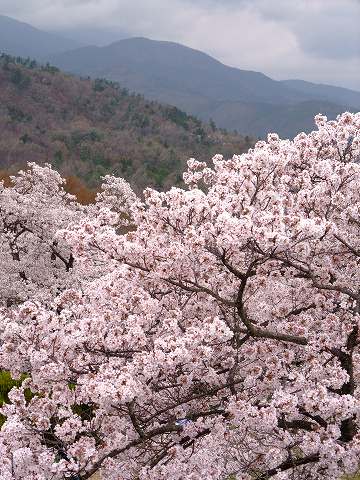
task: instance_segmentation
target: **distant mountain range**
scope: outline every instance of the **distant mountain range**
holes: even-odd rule
[[[183,110],[204,120],[213,119],[218,126],[233,130],[249,135],[263,136],[270,131],[276,131],[286,137],[295,135],[299,130],[310,131],[313,127],[313,116],[320,112],[333,118],[344,110],[360,110],[360,92],[332,86],[316,84],[299,80],[276,81],[261,73],[233,68],[223,64],[205,53],[171,42],[156,41],[143,38],[132,38],[119,41],[104,47],[90,46],[75,48],[65,48],[65,44],[58,41],[55,52],[45,53],[41,48],[35,57],[46,59],[63,70],[85,76],[102,77],[118,82],[129,90],[141,93],[147,98],[174,105]],[[12,36],[8,32],[7,43],[11,43]],[[3,48],[0,35],[0,50],[7,50]],[[0,16],[0,31],[2,29]],[[51,43],[47,46],[49,52]]]

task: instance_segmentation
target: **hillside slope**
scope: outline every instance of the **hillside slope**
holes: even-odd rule
[[[351,105],[360,107],[360,92],[340,87],[336,87],[324,84],[317,84],[295,79],[293,80],[285,80],[280,82],[288,88],[289,88],[305,95],[316,99],[339,103],[347,105]]]
[[[201,118],[211,118],[215,119],[217,124],[227,129],[236,128],[240,133],[251,135],[252,131],[264,139],[269,132],[277,132],[284,138],[292,138],[298,133],[302,131],[308,132],[314,129],[313,117],[319,113],[326,114],[329,119],[335,119],[337,115],[349,110],[353,112],[353,109],[345,105],[341,105],[325,100],[309,100],[293,104],[278,104],[251,102],[204,102],[202,106],[201,110],[195,110],[182,105],[184,110],[196,113]]]
[[[230,156],[248,149],[252,140],[216,128],[214,124],[207,125],[175,108],[146,100],[140,95],[130,94],[124,89],[108,81],[81,79],[65,74],[51,67],[39,67],[33,62],[23,60],[20,64],[13,58],[3,55],[0,59],[0,169],[14,171],[29,161],[50,162],[65,175],[74,175],[83,179],[91,186],[96,186],[103,174],[111,173],[125,177],[139,190],[149,185],[162,188],[181,182],[181,175],[187,159],[193,156],[201,160],[209,160],[214,154],[219,153]]]
[[[156,41],[143,38],[133,38],[120,41],[105,47],[86,47],[51,56],[51,62],[63,70],[79,74],[101,77],[120,82],[123,86],[143,94],[148,98],[175,105],[189,113],[206,120],[212,118],[222,127],[236,129],[245,134],[263,135],[270,131],[277,131],[283,136],[294,136],[300,128],[305,131],[313,129],[313,112],[326,114],[331,118],[345,110],[358,110],[360,106],[360,92],[340,88],[295,81],[276,81],[259,72],[248,71],[226,66],[205,53],[171,42]]]

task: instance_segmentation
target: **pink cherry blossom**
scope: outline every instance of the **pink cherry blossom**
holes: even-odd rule
[[[212,167],[191,158],[185,177],[186,189],[174,188],[162,193],[147,188],[141,201],[124,180],[108,176],[94,206],[82,207],[63,190],[63,180],[48,166],[29,165],[29,170],[16,176],[11,187],[0,186],[0,366],[17,378],[26,373],[22,386],[12,389],[1,413],[7,418],[0,432],[0,478],[7,480],[89,479],[97,471],[110,480],[194,480],[337,479],[360,469],[360,359],[359,344],[360,294],[360,114],[345,113],[332,122],[320,115],[316,117],[317,130],[309,134],[300,133],[294,140],[282,140],[274,133],[247,153],[227,159],[215,156]]]

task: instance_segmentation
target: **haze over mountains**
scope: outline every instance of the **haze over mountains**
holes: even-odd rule
[[[0,51],[12,55],[16,55],[24,57],[40,58],[44,58],[48,55],[77,48],[82,46],[81,42],[74,41],[55,34],[44,32],[25,23],[18,21],[6,16],[0,15]]]
[[[295,135],[300,130],[310,131],[313,127],[313,116],[320,112],[326,114],[331,118],[346,110],[354,111],[360,109],[360,92],[332,86],[315,84],[299,80],[276,81],[261,73],[229,67],[204,53],[175,43],[151,40],[144,38],[132,38],[119,41],[104,47],[92,46],[74,48],[74,46],[66,47],[66,41],[54,43],[48,42],[46,53],[42,48],[30,55],[36,58],[46,59],[63,70],[85,76],[102,77],[118,82],[129,90],[141,93],[147,98],[174,105],[193,115],[205,120],[213,119],[217,125],[231,130],[235,129],[244,134],[262,136],[271,131],[276,131],[286,137]],[[21,24],[14,26],[14,41],[9,27],[5,44],[0,35],[0,49],[14,53],[19,43],[19,29],[24,28],[29,36],[29,28]],[[0,16],[0,32],[4,20]],[[34,41],[32,47],[34,51],[37,45]],[[52,44],[55,51],[49,51]]]

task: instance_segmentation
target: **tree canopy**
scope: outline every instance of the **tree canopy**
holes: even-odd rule
[[[94,204],[83,206],[65,191],[60,175],[50,168],[33,164],[14,178],[11,185],[0,187],[0,296],[0,366],[15,378],[27,377],[9,392],[9,401],[1,410],[5,418],[0,434],[0,475],[3,480],[88,479],[99,470],[108,480],[193,480],[338,479],[341,475],[354,473],[359,468],[360,448],[359,344],[360,276],[360,114],[343,113],[336,122],[317,115],[317,130],[307,135],[301,132],[292,142],[271,134],[247,153],[227,159],[215,155],[212,168],[191,158],[184,176],[187,189],[173,188],[166,192],[147,189],[141,201],[124,180],[108,176]]]

